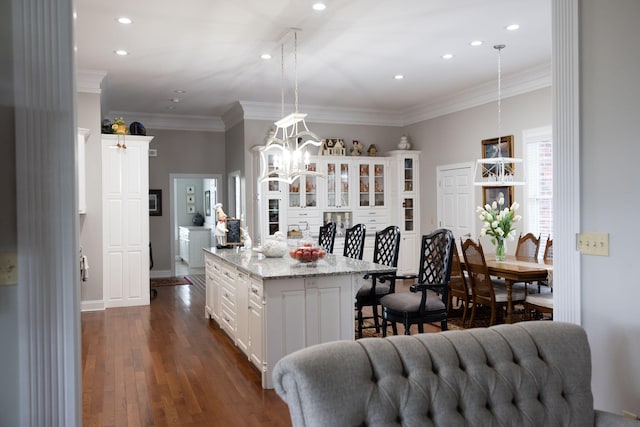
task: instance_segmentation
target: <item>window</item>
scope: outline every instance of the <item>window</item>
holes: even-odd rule
[[[553,230],[553,162],[552,139],[552,130],[550,126],[542,128],[523,131],[524,155],[526,182],[526,209],[524,213],[525,230],[541,237],[541,253],[544,253],[544,246],[547,236],[551,237]]]

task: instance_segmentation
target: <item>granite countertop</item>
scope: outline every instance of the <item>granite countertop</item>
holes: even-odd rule
[[[288,254],[280,258],[268,258],[261,254],[256,252],[237,249],[218,249],[214,247],[203,250],[235,266],[242,271],[260,279],[291,278],[353,274],[380,273],[394,273],[396,268],[350,258],[340,255],[328,254],[322,259],[310,264],[301,263],[291,258]]]

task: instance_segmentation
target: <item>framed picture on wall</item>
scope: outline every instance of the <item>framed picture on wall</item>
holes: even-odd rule
[[[206,216],[211,216],[211,200],[210,193],[211,193],[208,189],[204,194],[205,215]]]
[[[483,205],[490,204],[494,201],[498,202],[498,201],[502,196],[505,202],[504,207],[510,207],[513,203],[513,186],[492,186],[490,187],[483,187]]]
[[[149,189],[149,216],[162,216],[162,190],[158,189]]]
[[[482,140],[481,144],[482,148],[482,159],[504,157],[513,157],[513,135],[509,135],[500,137],[500,143],[498,143],[499,138],[494,138]],[[495,164],[485,164],[483,167],[483,178],[497,173]],[[511,175],[514,171],[514,164],[513,163],[506,165],[505,173]]]

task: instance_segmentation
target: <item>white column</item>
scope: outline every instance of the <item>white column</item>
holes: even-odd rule
[[[78,219],[76,193],[74,140],[75,136],[74,74],[72,4],[70,0],[14,0],[12,4],[14,75],[18,240],[19,391],[20,426],[81,425],[81,414],[79,288]]]
[[[554,284],[554,320],[581,324],[580,255],[576,248],[576,234],[580,232],[580,183],[579,152],[580,139],[579,128],[580,111],[579,100],[579,0],[553,0],[552,5],[552,30],[553,56],[552,60],[553,104],[554,184],[553,188],[554,196]]]

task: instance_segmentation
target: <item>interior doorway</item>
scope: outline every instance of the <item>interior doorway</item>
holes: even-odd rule
[[[468,235],[475,236],[475,188],[473,184],[474,166],[473,162],[465,163],[437,166],[437,180],[438,184],[437,189],[437,213],[438,219],[437,223],[439,228],[446,228],[452,230],[456,240],[459,241],[461,237]]]
[[[216,222],[215,211],[212,207],[217,203],[223,203],[224,197],[222,175],[218,174],[170,174],[170,216],[171,268],[171,276],[200,273],[201,268],[194,269],[195,273],[185,264],[180,263],[179,250],[179,226],[194,226],[193,219],[199,213],[204,219],[204,226],[209,227],[211,231],[211,241],[213,241],[213,232]]]

